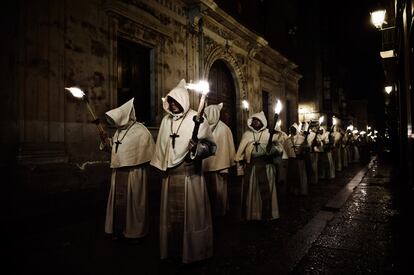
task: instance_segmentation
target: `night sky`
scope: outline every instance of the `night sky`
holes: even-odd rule
[[[349,0],[345,1],[329,0],[310,0],[306,1],[296,0],[285,1],[263,0],[252,1],[244,0],[216,0],[220,7],[250,29],[263,36],[269,42],[270,46],[289,58],[299,66],[299,74],[304,72],[303,55],[310,54],[305,47],[311,47],[313,42],[308,39],[318,35],[325,47],[330,47],[334,55],[333,69],[337,70],[340,76],[340,82],[343,87],[348,99],[367,99],[369,104],[368,115],[370,124],[377,124],[378,128],[382,128],[384,119],[384,73],[379,53],[381,48],[381,32],[370,23],[370,12],[380,8],[387,8],[381,2],[385,3],[388,1],[368,0]],[[313,22],[314,26],[308,26],[309,22]]]

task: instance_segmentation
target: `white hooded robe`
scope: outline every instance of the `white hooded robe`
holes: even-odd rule
[[[275,136],[273,136],[273,142],[270,154],[273,155],[270,160],[265,160],[266,154],[266,148],[269,137],[269,131],[267,128],[267,121],[263,111],[252,115],[248,120],[247,124],[250,129],[244,133],[240,142],[235,158],[235,162],[245,161],[242,193],[243,202],[245,200],[246,220],[256,220],[275,219],[279,218],[279,212],[276,185],[277,176],[275,163],[277,158],[282,158],[283,150],[283,146],[277,141]],[[253,117],[259,119],[263,125],[262,129],[256,130],[251,126]],[[266,203],[261,196],[269,197],[269,216],[265,217],[264,208]],[[266,191],[261,190],[260,181],[267,180],[267,185]],[[257,151],[254,145],[255,142],[258,142]],[[243,190],[245,185],[247,190]]]
[[[216,154],[204,160],[203,161],[203,170],[205,173],[207,183],[209,191],[214,214],[218,216],[224,216],[229,206],[228,203],[228,195],[227,188],[229,168],[235,165],[234,161],[235,149],[232,132],[226,124],[220,120],[220,114],[223,104],[221,103],[217,105],[210,105],[205,108],[205,114],[214,138],[216,145],[217,145]]]
[[[343,167],[342,161],[341,146],[342,136],[337,125],[334,126],[334,132],[333,130],[332,135],[334,142],[333,157],[335,164],[336,171],[342,171],[342,167]]]
[[[117,129],[112,139],[111,164],[112,171],[110,192],[108,197],[105,226],[105,232],[113,235],[115,226],[114,215],[121,214],[115,210],[117,184],[126,184],[126,198],[125,221],[125,225],[120,225],[123,229],[123,235],[128,238],[137,238],[145,236],[148,232],[149,219],[148,214],[148,208],[147,167],[154,151],[154,141],[151,134],[143,124],[136,122],[134,107],[133,103],[134,99],[132,99],[121,106],[106,113],[108,122]],[[117,141],[121,142],[116,151],[116,146],[113,144]],[[121,178],[126,179],[126,183],[116,181]]]
[[[300,149],[305,141],[305,137],[301,134],[299,125],[295,122],[292,126],[296,129],[296,135],[289,135],[288,139],[286,139],[284,146],[289,158],[288,167],[288,177],[287,175],[288,183],[288,189],[291,194],[298,195],[308,195],[308,182],[305,163]]]
[[[319,178],[322,179],[334,179],[335,177],[335,163],[334,163],[331,150],[324,148],[324,152],[322,153],[321,154],[321,160],[319,163]],[[320,136],[320,138],[324,144],[324,145],[328,145],[330,142],[329,138],[330,134],[325,128],[321,127],[322,133]]]
[[[213,234],[210,204],[205,182],[200,163],[193,161],[185,162],[188,152],[188,146],[194,126],[193,116],[197,115],[195,111],[190,109],[189,95],[183,78],[175,88],[168,93],[167,97],[172,97],[182,106],[183,112],[179,114],[173,114],[166,99],[163,104],[164,110],[168,113],[162,120],[157,139],[155,153],[151,161],[151,165],[165,172],[162,182],[160,213],[160,255],[162,259],[174,256],[181,256],[184,263],[188,263],[205,259],[211,257],[213,253]],[[200,125],[197,139],[208,139],[214,141],[208,123],[205,119]],[[179,135],[175,142],[175,146],[173,149],[170,135],[174,133]]]

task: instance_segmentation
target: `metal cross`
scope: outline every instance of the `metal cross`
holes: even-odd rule
[[[170,136],[172,139],[172,148],[175,148],[175,139],[179,137],[180,136],[176,133],[171,134]]]

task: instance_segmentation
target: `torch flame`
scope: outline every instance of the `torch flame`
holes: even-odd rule
[[[332,117],[332,124],[334,127],[337,123],[337,121],[336,117]]]
[[[248,110],[249,108],[249,102],[246,100],[242,100],[242,104],[244,109]]]
[[[282,125],[282,121],[280,120],[278,120],[277,125],[277,127],[280,127]]]
[[[319,119],[319,124],[322,124],[324,120],[324,116],[321,116]]]
[[[275,113],[278,114],[279,114],[282,109],[282,104],[280,100],[277,100],[277,102],[275,108]]]
[[[194,90],[198,92],[200,92],[205,95],[209,92],[209,83],[206,81],[199,81],[199,82],[195,84],[196,83],[188,83],[185,87],[188,89]]]
[[[78,98],[82,98],[86,95],[85,94],[80,88],[76,87],[72,87],[68,88],[64,88],[67,90],[75,97]]]

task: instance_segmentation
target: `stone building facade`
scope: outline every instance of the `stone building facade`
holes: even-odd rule
[[[1,140],[7,149],[1,163],[9,162],[14,156],[20,166],[31,166],[30,173],[41,167],[56,167],[71,166],[72,170],[65,169],[63,177],[56,171],[56,181],[67,182],[73,173],[93,185],[96,180],[94,169],[102,169],[103,179],[108,173],[108,156],[98,150],[99,137],[83,102],[70,96],[64,87],[77,86],[85,91],[93,108],[101,119],[106,111],[120,105],[125,99],[120,94],[135,96],[137,112],[155,136],[164,113],[161,98],[183,78],[188,82],[208,79],[213,88],[210,104],[225,101],[227,120],[233,130],[237,143],[245,127],[248,112],[242,109],[241,102],[244,98],[250,102],[250,113],[265,109],[271,118],[276,98],[280,99],[285,106],[281,116],[284,125],[297,120],[298,82],[301,76],[297,71],[297,66],[268,45],[267,41],[241,25],[210,0],[130,0],[118,1],[112,0],[62,1],[38,0],[34,1],[16,1],[9,11],[11,15],[7,26],[9,43],[3,51],[7,56],[7,67],[2,67],[2,76],[6,78],[4,90],[5,95],[2,107],[2,128],[6,134]],[[190,98],[192,107],[197,108],[199,95],[191,92]],[[65,188],[76,189],[71,183],[67,183]],[[53,180],[46,172],[44,180]]]

